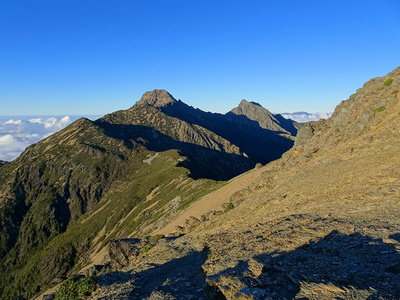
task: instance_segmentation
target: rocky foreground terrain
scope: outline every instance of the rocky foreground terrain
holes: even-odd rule
[[[281,159],[237,177],[219,190],[205,197],[184,212],[178,225],[172,230],[158,229],[151,238],[115,240],[111,243],[102,263],[91,267],[82,273],[97,278],[97,288],[89,298],[97,299],[400,299],[400,103],[398,95],[400,88],[400,67],[385,76],[372,79],[347,100],[339,104],[331,118],[308,124],[300,129],[294,146]],[[203,212],[206,206],[213,207],[214,203],[223,204],[220,211]],[[247,182],[247,188],[235,190],[235,182]]]

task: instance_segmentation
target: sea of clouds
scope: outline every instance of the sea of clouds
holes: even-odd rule
[[[317,121],[320,119],[327,119],[333,114],[331,113],[314,113],[300,112],[297,112],[293,113],[281,113],[282,116],[287,119],[291,119],[297,122],[304,122]]]
[[[22,116],[12,117],[0,116],[0,160],[7,161],[11,161],[18,157],[25,149],[28,146],[41,140],[62,129],[80,117],[78,116],[40,117],[24,117]]]

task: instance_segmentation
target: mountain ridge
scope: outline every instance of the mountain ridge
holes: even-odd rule
[[[11,299],[18,295],[31,297],[55,280],[59,281],[82,268],[88,261],[90,255],[104,248],[111,240],[128,236],[142,237],[157,228],[163,227],[183,209],[206,193],[223,185],[225,181],[254,167],[258,161],[255,152],[261,157],[265,149],[252,151],[251,158],[246,154],[243,139],[231,140],[232,135],[219,135],[224,132],[220,124],[235,124],[218,115],[203,112],[174,99],[168,92],[155,90],[144,94],[130,109],[114,112],[94,121],[82,117],[62,130],[37,143],[29,146],[17,159],[0,167],[0,250],[2,254],[0,265],[0,287],[2,299]],[[252,138],[262,139],[264,135],[274,136],[274,132],[266,132],[255,123],[250,123],[253,129]],[[275,156],[280,156],[294,141],[276,135],[281,139],[290,141],[281,149],[275,150],[277,143],[269,145]],[[243,128],[236,126],[235,130],[239,137],[246,135]]]

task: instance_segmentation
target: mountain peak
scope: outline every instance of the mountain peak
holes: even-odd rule
[[[248,101],[244,99],[242,99],[239,105],[239,107],[245,107],[251,105],[251,104],[257,106],[262,107],[259,103],[252,101]]]
[[[241,115],[245,116],[250,120],[258,122],[259,126],[262,128],[270,130],[288,134],[294,136],[296,135],[297,131],[291,120],[287,120],[281,116],[272,114],[270,111],[263,107],[258,103],[252,101],[248,101],[243,99],[238,106],[229,112],[240,117]]]
[[[263,115],[267,115],[270,117],[274,115],[258,103],[251,101],[250,102],[244,99],[243,99],[237,107],[231,110],[232,113],[239,115],[245,115],[251,119],[253,117],[249,115],[257,115],[261,114]]]
[[[177,102],[177,100],[169,93],[165,90],[161,89],[154,89],[156,90],[146,92],[136,104],[148,104],[154,107],[164,107],[170,104]]]

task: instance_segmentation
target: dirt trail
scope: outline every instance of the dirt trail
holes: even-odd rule
[[[232,195],[236,192],[245,188],[257,178],[261,175],[265,168],[261,168],[256,170],[252,170],[231,180],[227,185],[220,189],[205,196],[198,201],[193,204],[187,209],[180,214],[176,219],[163,228],[154,232],[153,234],[163,234],[165,235],[174,232],[176,226],[181,226],[184,224],[185,220],[192,216],[200,219],[201,215],[213,210],[217,211],[222,209],[221,207],[223,203],[229,202]]]

